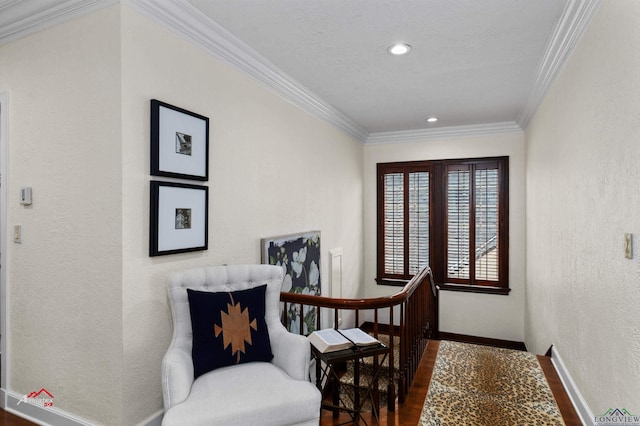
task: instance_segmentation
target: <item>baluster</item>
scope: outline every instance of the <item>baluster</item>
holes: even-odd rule
[[[300,317],[299,326],[299,333],[300,335],[304,335],[304,330],[303,326],[304,322],[304,305],[302,304],[300,304],[300,308],[299,319]]]
[[[317,330],[321,329],[321,313],[322,309],[319,307],[315,307],[316,311],[316,330]],[[310,307],[310,309],[313,309],[313,307]]]
[[[373,391],[372,400],[372,414],[379,413],[380,411],[379,395],[378,382],[378,377],[376,377],[372,387]],[[374,320],[373,335],[377,340],[379,335],[378,324],[378,308],[374,308]],[[373,356],[373,371],[378,371],[379,367],[379,361],[378,356]]]
[[[287,329],[289,329],[288,324],[288,302],[284,301],[283,304],[283,313],[282,315],[283,319],[283,323]]]
[[[395,385],[395,357],[394,322],[394,306],[389,306],[389,327],[390,345],[389,360],[389,372],[387,398],[387,409],[390,411],[395,411],[396,386]],[[402,337],[400,337],[400,351],[402,351]],[[401,332],[402,330],[402,316],[401,318]],[[402,360],[402,356],[400,356],[400,361]],[[401,367],[398,371],[401,372]]]
[[[398,398],[399,402],[404,402],[405,398],[407,359],[408,353],[407,349],[408,343],[408,339],[406,319],[406,300],[400,304],[400,328],[399,332],[400,336],[400,356],[398,372]]]

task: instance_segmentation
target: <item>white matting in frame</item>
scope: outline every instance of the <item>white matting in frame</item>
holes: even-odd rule
[[[151,181],[150,230],[150,256],[155,256],[202,250],[207,250],[208,246],[208,187],[169,182]]]
[[[208,181],[209,131],[209,119],[203,116],[169,104],[153,99],[151,103],[151,175],[162,176]]]

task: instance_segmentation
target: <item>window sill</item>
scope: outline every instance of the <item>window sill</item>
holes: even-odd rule
[[[488,294],[501,295],[508,295],[511,289],[510,288],[496,287],[473,285],[443,283],[438,285],[440,290],[453,291]]]
[[[403,287],[411,280],[398,279],[380,278],[376,278],[376,281],[378,285],[394,286],[399,287]]]

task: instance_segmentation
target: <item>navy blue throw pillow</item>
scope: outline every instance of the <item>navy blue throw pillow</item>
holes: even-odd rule
[[[265,302],[266,284],[261,286],[250,289],[232,292],[206,292],[187,289],[193,333],[193,342],[192,355],[194,366],[194,378],[220,367],[256,361],[271,361],[273,357],[267,328],[265,320]]]

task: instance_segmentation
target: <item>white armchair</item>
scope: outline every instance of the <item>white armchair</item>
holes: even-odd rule
[[[310,344],[304,336],[289,333],[280,321],[279,297],[283,280],[282,268],[266,265],[233,265],[229,266],[212,266],[192,269],[173,274],[170,278],[168,290],[173,320],[173,339],[162,363],[162,378],[164,409],[163,426],[181,425],[315,425],[319,423],[321,395],[317,388],[309,381]],[[273,358],[271,362],[251,362],[218,368],[194,379],[194,367],[192,357],[192,327],[187,289],[211,292],[227,292],[248,289],[267,284],[265,300],[265,317]]]

